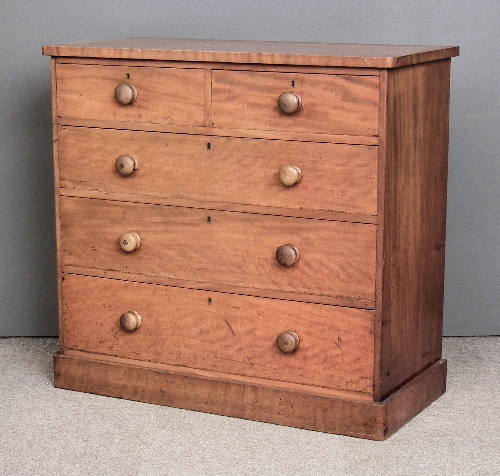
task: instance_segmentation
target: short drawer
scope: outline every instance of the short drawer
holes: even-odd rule
[[[161,197],[167,201],[194,200],[199,205],[215,203],[241,204],[302,210],[331,211],[358,214],[377,215],[376,189],[378,150],[377,146],[357,146],[341,144],[212,137],[194,135],[93,129],[87,128],[60,127],[58,132],[60,181],[62,187],[69,189],[90,190]],[[296,165],[301,173],[299,182],[292,186],[284,186],[278,178],[279,168]],[[116,168],[116,159],[124,155],[136,160],[137,170],[128,170],[129,175],[121,175]]]
[[[226,373],[370,394],[373,389],[373,311],[243,296],[72,275],[64,275],[62,286],[63,313],[62,320],[64,335],[62,350],[75,350],[143,361],[174,365]],[[293,353],[285,354],[276,347],[276,336],[288,330],[295,332],[300,338],[299,346]],[[141,318],[140,327],[132,331],[124,331],[120,326],[120,315],[128,311],[135,311]]]
[[[367,136],[378,136],[379,76],[314,74],[270,72],[257,72],[214,70],[212,74],[212,125],[217,128],[333,134]],[[301,107],[297,112],[290,114],[282,113],[278,106],[278,98],[284,92],[294,92],[301,97]]]
[[[376,225],[230,212],[69,197],[60,197],[61,226],[61,265],[69,266],[161,277],[189,282],[191,286],[201,283],[242,287],[248,290],[301,293],[318,296],[323,295],[374,303]],[[290,267],[279,264],[276,258],[277,249],[284,244],[293,244],[299,251],[299,260]],[[140,238],[140,247],[130,252],[121,250],[119,241],[121,234],[136,232]]]
[[[204,126],[204,71],[199,69],[164,68],[70,64],[61,63],[56,65],[57,97],[57,117],[65,119],[103,120],[111,121],[147,123],[174,125]],[[121,84],[133,85],[137,93],[135,101],[130,104],[122,105],[115,99],[115,88]]]

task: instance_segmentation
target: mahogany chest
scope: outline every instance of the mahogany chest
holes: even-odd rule
[[[60,332],[60,351],[55,357],[55,386],[63,388],[309,429],[375,439],[386,438],[445,392],[446,361],[441,359],[450,68],[450,59],[458,54],[458,47],[427,47],[131,38],[44,47],[43,54],[52,56],[53,100]]]

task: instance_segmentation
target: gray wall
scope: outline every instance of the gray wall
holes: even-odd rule
[[[500,37],[500,2],[493,0],[477,2],[461,0],[388,0],[384,1],[366,0],[338,1],[328,0],[198,0],[98,0],[61,1],[57,0],[2,0],[0,6],[0,81],[2,94],[0,112],[1,171],[0,176],[0,335],[57,335],[57,324],[51,134],[50,76],[49,59],[41,56],[41,45],[115,37],[134,36],[369,43],[461,45],[461,56],[452,60],[451,121],[445,308],[445,335],[500,335],[500,162],[499,158],[500,134],[500,67],[498,48]]]

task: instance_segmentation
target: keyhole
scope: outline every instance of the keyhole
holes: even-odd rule
[[[210,224],[211,224],[211,218],[209,215],[207,218],[207,223]]]
[[[125,75],[127,76],[127,80],[131,79],[130,78],[130,74],[128,73]]]
[[[294,88],[295,88],[295,83],[292,79],[291,83],[291,87]]]
[[[207,150],[210,150],[211,148],[211,144],[209,143],[207,143]]]
[[[210,298],[208,298],[208,305],[211,305],[212,303],[212,299]]]

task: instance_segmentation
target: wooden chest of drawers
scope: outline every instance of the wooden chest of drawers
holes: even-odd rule
[[[459,48],[238,42],[153,39],[127,39],[43,47],[44,54],[52,56],[60,324],[60,351],[55,357],[55,385],[63,388],[378,440],[387,437],[445,392],[446,362],[441,357],[450,61]]]

